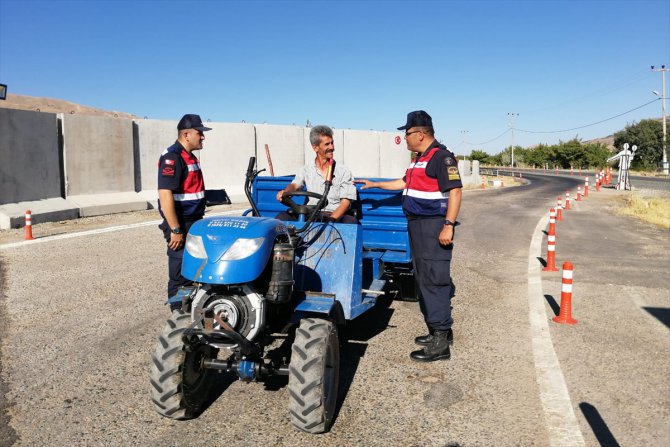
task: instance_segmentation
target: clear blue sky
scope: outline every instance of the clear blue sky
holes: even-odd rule
[[[109,110],[116,110],[157,119],[178,119],[183,113],[197,113],[211,121],[286,124],[324,123],[337,128],[393,130],[404,123],[407,111],[423,109],[432,114],[438,137],[458,153],[467,154],[475,147],[495,154],[511,143],[511,131],[494,140],[509,128],[508,112],[518,113],[516,128],[534,131],[555,131],[587,125],[626,112],[657,98],[650,91],[661,90],[661,75],[650,71],[650,65],[670,65],[670,0],[460,1],[130,1],[0,0],[0,83],[8,84],[9,93],[58,98]],[[515,133],[515,143],[524,146],[570,139],[576,135],[585,140],[606,136],[637,120],[661,115],[660,100],[635,111],[591,127],[559,133]]]

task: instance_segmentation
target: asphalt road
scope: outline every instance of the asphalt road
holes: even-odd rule
[[[451,360],[419,365],[409,359],[413,338],[424,330],[417,304],[385,301],[348,327],[349,339],[342,352],[341,401],[332,431],[316,438],[293,429],[287,415],[288,394],[285,380],[249,384],[220,377],[219,396],[198,419],[182,422],[166,420],[153,411],[148,395],[148,357],[168,313],[162,304],[167,264],[160,231],[152,226],[0,249],[0,263],[4,272],[0,310],[1,363],[0,407],[0,445],[136,445],[191,446],[221,444],[240,446],[310,446],[316,443],[326,446],[546,446],[551,442],[551,423],[538,381],[529,318],[528,276],[529,248],[536,225],[559,196],[581,184],[582,179],[525,175],[533,182],[525,187],[466,192],[457,233],[453,275],[457,290],[454,300],[455,340]],[[668,308],[667,279],[670,270],[668,233],[613,214],[610,208],[619,192],[604,191],[573,207],[559,227],[557,259],[575,262],[575,327],[548,325],[584,445],[667,445],[670,435]],[[560,299],[560,274],[542,273],[547,321],[552,315]]]
[[[646,189],[657,190],[670,191],[670,177],[666,176],[662,177],[630,176],[630,183],[634,189]]]

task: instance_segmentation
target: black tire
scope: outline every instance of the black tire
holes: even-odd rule
[[[328,431],[331,426],[336,407],[339,381],[339,348],[337,328],[334,322],[316,318],[301,319],[300,325],[296,332],[289,369],[289,410],[292,423],[301,430],[310,433],[322,433]]]
[[[203,410],[210,397],[209,393],[215,382],[216,374],[214,370],[201,368],[201,360],[206,357],[215,359],[218,350],[208,346],[200,346],[192,351],[185,351],[182,339],[183,332],[190,326],[191,320],[190,315],[178,310],[172,313],[160,335],[152,355],[152,361],[150,369],[150,396],[158,413],[168,418],[182,420],[197,417]]]

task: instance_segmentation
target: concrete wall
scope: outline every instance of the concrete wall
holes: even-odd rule
[[[344,163],[353,173],[355,177],[379,177],[379,136],[377,132],[371,132],[356,130],[344,130],[344,135],[341,159]]]
[[[135,181],[132,121],[114,118],[78,115],[62,115],[63,139],[65,160],[66,196],[118,192],[128,192],[135,191]]]
[[[275,176],[294,174],[303,166],[305,158],[304,138],[305,128],[297,126],[283,126],[275,125],[261,124],[255,126],[256,131],[257,165],[259,170],[268,168],[267,158],[265,154],[265,144],[268,144],[270,151]],[[267,173],[261,175],[269,175],[269,168]]]
[[[111,205],[115,201],[136,202],[142,198],[153,203],[157,196],[157,162],[162,151],[177,140],[176,121],[148,120],[129,120],[79,115],[61,115],[62,135],[60,142],[57,115],[0,108],[0,149],[6,160],[13,160],[2,165],[2,184],[0,204],[59,197],[71,200],[82,209],[99,205]],[[233,201],[245,201],[243,193],[244,176],[250,155],[257,156],[257,169],[269,168],[264,146],[269,145],[275,176],[294,174],[305,164],[313,161],[314,155],[309,138],[310,128],[264,124],[226,123],[206,123],[214,130],[207,132],[203,150],[195,153],[200,159],[207,189],[225,189]],[[335,158],[350,169],[356,177],[376,177],[397,178],[402,177],[410,160],[402,132],[385,132],[342,129],[334,129]]]
[[[151,191],[155,192],[157,189],[157,166],[160,155],[164,150],[175,142],[177,138],[177,121],[149,120],[135,120],[134,124],[136,136],[135,143],[136,158],[139,162],[136,167],[139,181],[136,181],[136,190],[141,191]]]
[[[53,198],[61,196],[61,184],[62,172],[59,151],[58,123],[56,114],[1,108],[0,113],[0,156],[3,160],[0,164],[0,204],[4,204]]]
[[[232,123],[208,123],[204,124],[213,129],[205,133],[206,138],[202,150],[195,152],[201,162],[206,189],[225,189],[233,202],[246,201],[243,189],[245,177],[244,177],[248,164],[249,158],[255,154],[254,124]],[[259,155],[263,161],[266,157],[263,149],[261,157],[259,150]]]

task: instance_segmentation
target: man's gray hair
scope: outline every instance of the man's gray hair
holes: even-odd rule
[[[323,125],[317,125],[312,128],[310,132],[310,137],[309,135],[311,145],[318,146],[321,142],[321,136],[327,136],[333,139],[333,132],[331,128],[327,126]]]

